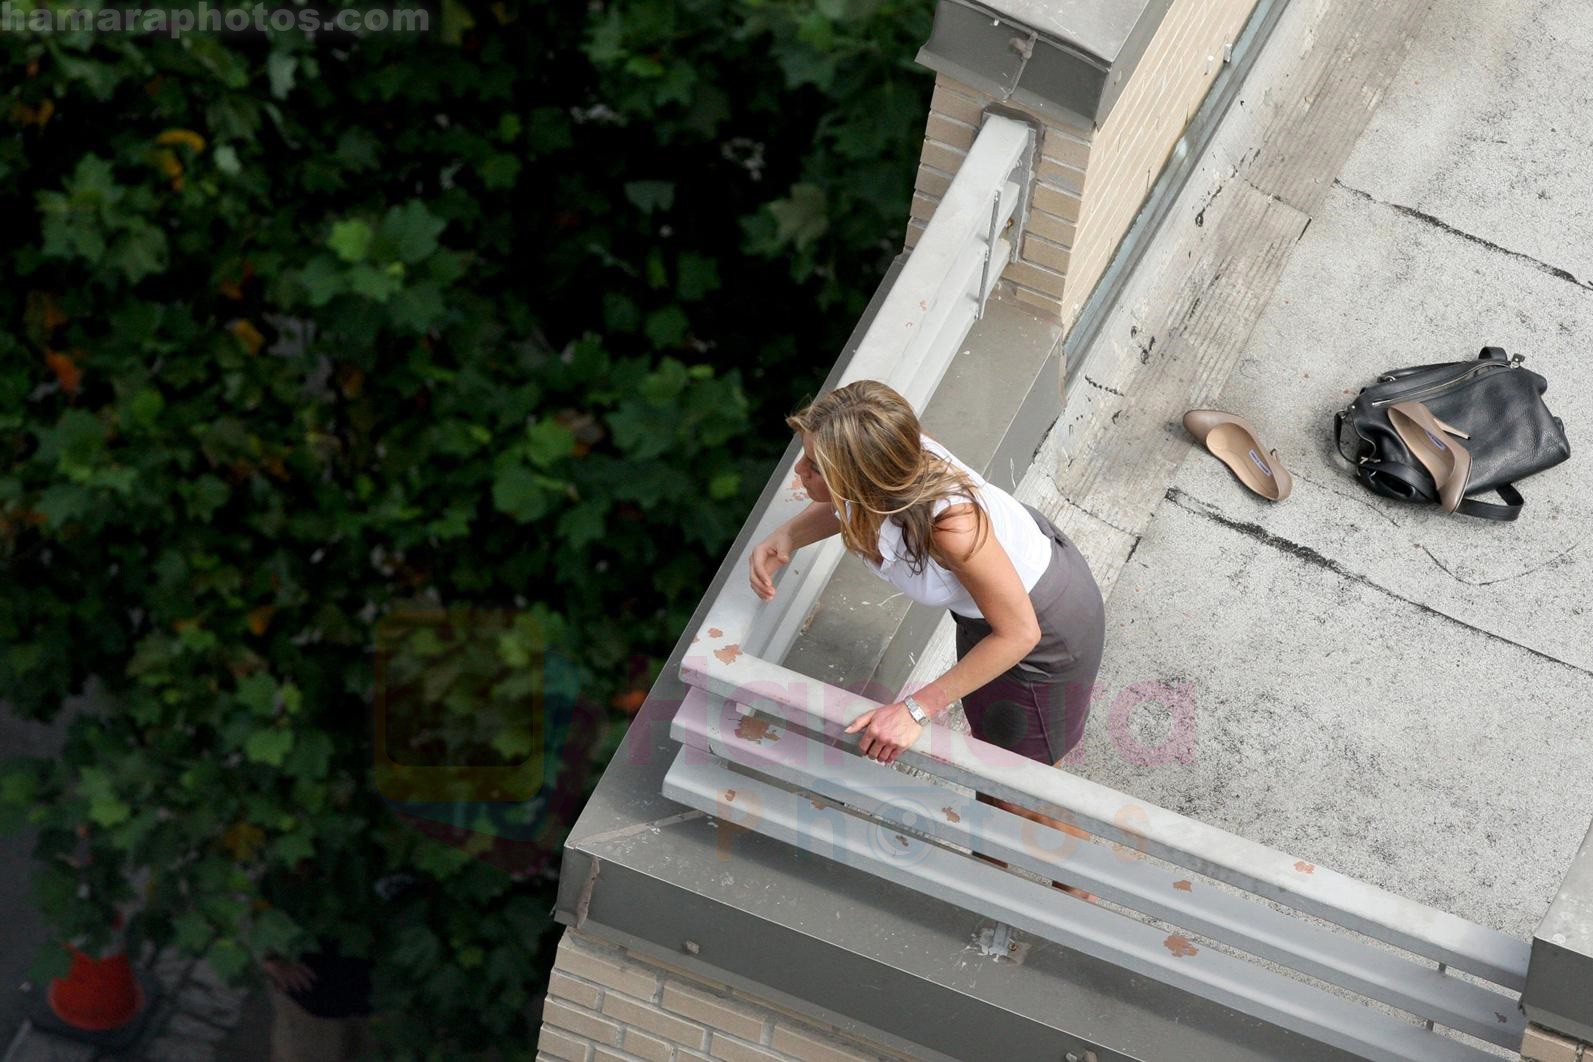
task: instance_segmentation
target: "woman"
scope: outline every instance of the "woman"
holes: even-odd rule
[[[1098,586],[1078,550],[1051,521],[976,473],[923,433],[911,405],[887,384],[862,379],[832,391],[786,419],[804,446],[797,472],[813,504],[756,545],[749,562],[751,587],[765,601],[774,597],[773,574],[796,549],[835,534],[878,575],[917,602],[949,609],[956,625],[957,665],[901,701],[862,713],[846,730],[862,730],[861,754],[889,764],[917,739],[928,719],[943,714],[959,697],[974,737],[1057,767],[1081,738],[1104,641],[1104,610]],[[980,792],[977,799],[1077,836],[1080,830]]]

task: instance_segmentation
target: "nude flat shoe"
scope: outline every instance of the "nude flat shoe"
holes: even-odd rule
[[[1247,488],[1267,500],[1277,502],[1287,498],[1292,488],[1292,478],[1275,450],[1266,450],[1249,423],[1240,416],[1218,410],[1192,409],[1183,415],[1183,426],[1215,456],[1224,463]]]
[[[1438,490],[1441,508],[1447,513],[1454,513],[1463,499],[1471,470],[1471,458],[1466,448],[1452,438],[1445,440],[1444,435],[1470,437],[1437,419],[1425,405],[1418,401],[1397,402],[1389,408],[1389,420],[1396,432],[1432,476]]]

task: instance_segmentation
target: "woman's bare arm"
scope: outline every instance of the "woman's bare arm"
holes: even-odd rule
[[[775,594],[773,576],[778,568],[789,562],[791,553],[798,549],[840,532],[839,518],[829,503],[813,502],[803,511],[780,526],[754,548],[749,559],[749,581],[755,593],[764,600],[771,600]]]
[[[823,502],[812,502],[806,509],[782,525],[782,529],[789,529],[793,548],[800,548],[838,533],[840,528],[839,519],[831,504]]]
[[[935,541],[947,555],[947,565],[971,595],[992,630],[961,658],[952,668],[913,694],[929,714],[938,716],[953,702],[994,680],[1024,658],[1040,640],[1041,630],[1031,601],[1008,554],[990,532],[972,555],[962,559],[976,539],[972,505],[962,504],[948,508],[949,519],[943,519],[935,531]]]

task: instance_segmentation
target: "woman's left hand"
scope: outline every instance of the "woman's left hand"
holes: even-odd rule
[[[859,750],[863,755],[883,763],[894,762],[904,748],[912,746],[924,728],[914,720],[903,703],[897,702],[870,710],[857,717],[846,729],[847,734],[866,727],[859,744]]]

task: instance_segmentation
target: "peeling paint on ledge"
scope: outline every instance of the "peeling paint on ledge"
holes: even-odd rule
[[[778,741],[781,733],[772,727],[767,720],[753,716],[745,716],[740,719],[735,730],[736,737],[753,743],[760,743],[766,738],[771,741]]]
[[[1189,957],[1198,953],[1198,949],[1183,935],[1174,933],[1168,936],[1162,944],[1176,957]]]

